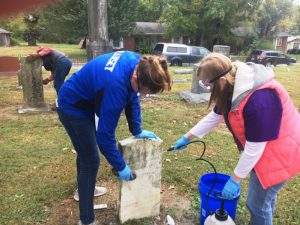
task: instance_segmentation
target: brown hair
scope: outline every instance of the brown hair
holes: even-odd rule
[[[170,74],[168,70],[167,61],[165,57],[161,56],[154,56],[151,55],[147,56],[143,56],[140,61],[138,65],[138,81],[142,87],[150,88],[148,89],[153,93],[163,92],[165,90],[169,91],[170,89],[171,91],[171,79]]]
[[[212,80],[216,79],[216,80],[212,82],[213,86],[212,87],[208,108],[214,101],[220,112],[225,113],[229,111],[228,106],[228,101],[232,99],[233,90],[237,68],[231,61],[229,58],[222,54],[216,53],[212,53],[201,60],[197,73],[198,78],[203,77],[207,78],[208,80]],[[221,89],[220,79],[216,78],[221,74],[222,75],[225,71],[224,76],[227,82],[226,82],[225,86]]]

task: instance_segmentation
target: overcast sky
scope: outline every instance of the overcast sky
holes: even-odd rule
[[[294,4],[299,5],[300,5],[300,0],[294,0]]]

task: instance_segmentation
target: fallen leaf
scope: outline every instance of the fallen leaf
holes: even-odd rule
[[[175,186],[174,185],[170,185],[168,189],[168,190],[175,189]]]
[[[164,161],[169,162],[170,162],[172,161],[168,158]]]

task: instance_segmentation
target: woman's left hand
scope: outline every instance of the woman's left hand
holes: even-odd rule
[[[158,137],[152,132],[146,130],[142,130],[142,132],[134,137],[139,138],[144,138],[153,139],[157,139]]]

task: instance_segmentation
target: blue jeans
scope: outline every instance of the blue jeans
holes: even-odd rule
[[[81,117],[71,116],[63,112],[58,108],[57,111],[61,122],[65,128],[68,134],[77,153],[77,177],[79,197],[79,201],[80,219],[83,224],[87,224],[91,223],[95,220],[94,209],[93,210],[94,202],[93,204],[95,186],[96,182],[97,174],[100,162],[99,153],[97,146],[96,138],[95,133],[95,124],[94,117]]]
[[[283,182],[268,188],[265,191],[262,187],[255,172],[252,170],[250,175],[250,179],[248,189],[248,193],[246,203],[251,215],[251,225],[273,225],[273,215],[275,207],[278,192],[279,192],[286,182],[286,181]]]
[[[56,66],[54,73],[55,75],[54,82],[53,84],[55,89],[58,95],[58,93],[62,85],[72,66],[72,61],[67,57],[63,57],[57,61]]]

